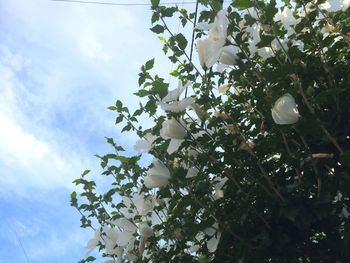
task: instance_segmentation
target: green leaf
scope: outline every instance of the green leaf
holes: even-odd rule
[[[344,153],[343,153],[340,158],[340,160],[341,164],[345,165],[349,165],[350,163],[350,153],[349,151]]]
[[[118,151],[125,151],[125,149],[121,146],[117,146],[114,148]]]
[[[145,69],[146,71],[152,69],[154,65],[154,58],[150,60],[148,60],[145,64]]]
[[[112,145],[115,145],[114,139],[109,137],[104,137],[106,138],[108,143]]]
[[[163,17],[172,17],[173,15],[176,11],[177,10],[176,7],[171,7],[167,8],[163,8],[161,9],[161,13]]]
[[[78,203],[77,202],[77,194],[74,190],[71,194],[71,206],[76,207],[77,207]]]
[[[164,80],[160,78],[159,78],[153,82],[153,84],[152,91],[156,94],[160,96],[162,99],[168,92],[168,84],[163,82],[165,81]]]
[[[183,34],[179,33],[181,34],[177,34],[176,36],[176,40],[180,49],[184,50],[186,47],[188,43],[187,39],[185,38]]]
[[[114,111],[117,110],[117,107],[113,106],[109,106],[107,109]]]
[[[92,256],[89,256],[86,260],[86,262],[91,262],[96,260],[96,258]]]
[[[273,19],[275,15],[278,11],[278,9],[276,7],[276,1],[274,0],[272,0],[267,6],[265,14],[266,18],[270,24],[270,22],[273,22]]]
[[[233,6],[239,10],[244,10],[254,6],[254,1],[246,0],[234,0],[233,4],[232,2],[232,6]]]
[[[116,124],[117,124],[123,121],[123,115],[120,115],[116,118],[115,123]]]
[[[143,109],[142,108],[135,110],[135,111],[132,116],[139,116],[143,113]]]
[[[80,178],[78,179],[76,179],[72,182],[76,185],[82,184],[85,180],[84,180]]]
[[[159,6],[160,0],[151,0],[152,8],[158,7]]]
[[[132,127],[130,124],[127,124],[121,131],[121,132],[130,131]]]
[[[127,163],[129,160],[129,158],[124,156],[119,155],[114,158],[117,160],[118,160],[123,163]]]
[[[261,35],[261,41],[256,45],[258,48],[267,47],[271,45],[271,43],[275,38],[275,36],[271,35]]]
[[[217,13],[218,12],[222,9],[222,5],[221,1],[212,1],[210,4],[212,9]]]
[[[118,111],[122,111],[121,110],[123,106],[122,102],[119,100],[117,100],[115,105],[116,105]]]
[[[142,90],[137,91],[139,92],[137,92],[133,94],[139,97],[144,97],[148,95],[149,95],[149,91],[147,90],[142,89]]]
[[[142,73],[140,73],[139,76],[138,83],[140,87],[141,87],[143,83],[144,83],[146,79],[146,75]]]
[[[151,18],[151,23],[154,24],[157,20],[158,22],[160,15],[159,17],[159,12],[154,12]],[[154,8],[153,6],[152,8]]]
[[[151,30],[151,31],[157,34],[163,33],[165,29],[164,28],[164,27],[158,24],[153,27],[149,29]]]
[[[89,173],[90,173],[90,170],[85,170],[82,174],[81,176],[83,177]]]
[[[157,106],[154,101],[149,100],[146,104],[145,106],[145,110],[151,115],[155,114],[156,110],[157,110]]]

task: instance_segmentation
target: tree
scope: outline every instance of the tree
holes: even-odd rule
[[[219,1],[199,0],[194,13],[176,6],[168,7],[160,5],[158,0],[152,0],[152,31],[160,36],[164,52],[177,67],[170,74],[180,81],[175,90],[161,77],[151,74],[155,62],[153,58],[142,66],[139,76],[140,89],[135,95],[148,100],[132,113],[119,101],[109,108],[117,113],[116,124],[123,125],[122,132],[134,132],[141,138],[134,146],[141,153],[135,156],[123,156],[124,149],[111,138],[106,139],[115,152],[99,157],[104,175],[114,178],[108,192],[98,195],[95,190],[96,183],[88,178],[88,170],[74,184],[82,186],[83,191],[72,193],[71,205],[80,210],[82,226],[95,228],[95,237],[87,243],[90,251],[97,247],[108,262],[245,262],[350,262],[349,196],[350,190],[350,128],[349,91],[350,2],[346,0],[330,1],[284,0],[281,4],[274,1],[234,0],[224,10]],[[183,29],[193,28],[192,36],[172,32],[167,20],[179,18]],[[144,130],[138,123],[138,118],[145,115],[154,121],[154,127]],[[152,163],[145,167],[141,165],[143,151],[155,156]],[[93,261],[95,257],[89,257],[81,262]]]

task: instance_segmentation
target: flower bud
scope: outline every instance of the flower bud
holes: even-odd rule
[[[280,125],[293,124],[297,122],[300,116],[294,99],[289,93],[286,93],[286,94],[279,98],[275,103],[273,108],[272,109],[272,117],[275,123]]]

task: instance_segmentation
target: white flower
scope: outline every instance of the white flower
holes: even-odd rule
[[[118,262],[122,262],[119,260],[122,259],[125,247],[129,246],[133,246],[134,242],[134,238],[133,235],[136,231],[136,228],[133,228],[132,231],[122,230],[105,226],[103,229],[104,234],[105,234],[104,238],[105,244],[105,252],[112,255],[115,254],[118,256]]]
[[[203,121],[205,120],[206,114],[197,103],[192,103],[191,105],[192,109],[193,109],[200,120]]]
[[[219,232],[217,232],[217,234],[213,236],[207,241],[207,245],[208,251],[212,253],[216,251],[218,245],[221,237],[221,233]]]
[[[123,261],[123,257],[124,249],[121,247],[117,247],[116,249],[116,253],[115,253],[117,256],[117,262],[115,263],[122,263]]]
[[[249,38],[248,42],[249,46],[249,51],[252,56],[256,53],[257,49],[256,44],[260,42],[260,32],[261,28],[260,24],[253,24],[252,26],[248,26],[246,30],[247,33],[249,33]]]
[[[123,217],[111,222],[113,224],[121,228],[126,231],[133,232],[137,231],[136,230],[136,228],[135,224],[134,224],[126,218],[124,217]]]
[[[230,85],[231,84],[227,83],[222,85],[218,88],[219,93],[224,94],[229,90],[230,86]]]
[[[344,11],[348,8],[350,7],[350,0],[343,0],[342,3],[342,10]]]
[[[197,41],[196,45],[200,63],[203,68],[210,68],[219,60],[222,49],[225,43],[225,39],[214,40],[209,38],[205,39],[201,39]]]
[[[139,229],[140,227],[140,233],[141,237],[139,245],[139,251],[140,255],[144,255],[143,254],[145,247],[146,242],[148,238],[154,235],[153,229],[145,223],[141,223]]]
[[[200,62],[202,66],[209,68],[213,66],[218,60],[220,56],[222,48],[224,45],[226,40],[228,23],[227,12],[226,10],[221,10],[217,14],[213,23],[208,24],[207,28],[209,29],[208,39],[200,40],[197,43],[197,47],[199,55]]]
[[[223,9],[218,12],[213,23],[204,22],[200,22],[196,24],[196,29],[204,31],[209,31],[209,35],[208,33],[209,38],[213,40],[226,39],[227,35],[227,30],[229,21],[228,20],[227,15],[227,11]]]
[[[196,175],[200,172],[199,171],[196,167],[190,167],[188,170],[187,175],[186,173],[186,178],[192,178],[196,176],[198,176]]]
[[[292,42],[294,47],[295,45],[299,50],[303,52],[304,50],[304,42],[303,42],[299,40],[295,40],[297,41],[293,40]]]
[[[345,10],[349,7],[350,3],[350,1],[348,0],[329,0],[324,3],[319,5],[320,8],[331,12],[335,12],[341,10]]]
[[[186,137],[187,133],[186,129],[183,127],[184,125],[179,123],[175,118],[172,118],[163,122],[161,131],[160,132],[161,136],[166,139],[170,138],[173,139],[183,139]]]
[[[225,185],[228,180],[228,178],[226,177],[223,178],[219,177],[216,179],[216,183],[214,187],[214,200],[216,200],[224,197],[224,190],[222,189]]]
[[[138,194],[140,193],[136,193],[130,198],[131,197],[122,196],[122,203],[126,206],[121,208],[120,209],[121,214],[122,213],[125,218],[130,219],[134,218],[136,214],[137,215],[146,215],[153,210],[155,203],[152,197],[150,196],[146,197],[145,198],[144,193]],[[115,224],[115,221],[111,223]]]
[[[248,14],[249,15],[256,20],[259,20],[259,16],[256,9],[253,7],[248,8],[246,11],[243,11],[244,16],[246,14]]]
[[[140,153],[144,153],[148,152],[152,149],[153,145],[153,143],[157,138],[158,137],[150,133],[146,133],[148,134],[145,134],[144,139],[137,140],[134,146],[134,150]]]
[[[184,86],[180,80],[176,89],[169,91],[167,95],[162,99],[162,102],[168,102],[176,100],[178,100],[181,95],[185,89],[189,87],[192,83],[191,81],[187,82]]]
[[[86,247],[88,250],[86,254],[87,256],[91,254],[91,253],[98,245],[101,239],[101,232],[99,227],[98,229],[96,229],[94,234],[94,238],[93,238],[89,240],[87,245]]]
[[[158,102],[158,103],[164,111],[168,111],[176,113],[182,112],[194,102],[195,98],[191,97],[187,97],[189,98],[185,98],[179,101],[175,101],[171,103]]]
[[[229,21],[228,20],[227,15],[227,11],[223,9],[218,12],[213,23],[209,25],[209,38],[213,39],[214,40],[225,40],[227,36],[227,30]]]
[[[174,118],[169,119],[163,122],[161,131],[160,132],[161,137],[165,139],[171,139],[170,143],[167,150],[168,153],[171,154],[176,151],[177,151],[180,146],[184,140],[184,138],[187,134],[187,132],[185,128],[184,129],[185,124],[183,121],[179,122]]]
[[[216,222],[213,226],[208,228],[204,230],[204,233],[211,239],[208,239],[206,243],[208,250],[208,251],[212,253],[216,251],[217,247],[221,237],[221,232],[218,232],[218,225]]]
[[[200,63],[203,68],[211,68],[220,58],[227,36],[227,30],[229,22],[227,16],[227,10],[220,10],[217,14],[213,23],[209,24],[204,22],[200,24],[197,28],[205,30],[209,30],[207,39],[202,39],[197,41],[196,45],[199,57]]]
[[[189,254],[197,252],[200,248],[201,247],[197,244],[194,243],[196,242],[188,241],[186,243],[187,247],[188,245],[187,253],[189,253]]]
[[[191,97],[185,98],[181,100],[179,100],[179,98],[185,89],[187,89],[192,83],[193,82],[188,82],[183,86],[181,81],[179,81],[178,88],[175,89],[168,92],[168,94],[159,102],[158,103],[161,107],[163,110],[167,111],[176,112],[174,113],[182,112],[194,102],[195,98]]]
[[[210,24],[207,22],[201,22],[197,23],[197,24],[195,28],[196,29],[203,31],[209,31],[210,27]]]
[[[151,196],[145,197],[143,192],[140,194],[136,194],[132,197],[132,201],[136,208],[139,215],[146,215],[153,210],[155,203],[152,197]]]
[[[170,177],[170,172],[166,166],[159,160],[155,158],[152,162],[153,166],[153,167],[148,170],[147,175],[144,180],[145,186],[148,188],[164,187],[168,184]]]
[[[132,242],[134,232],[123,230],[125,231],[120,231],[118,234],[118,238],[116,242],[118,246],[123,247],[127,246],[128,245],[131,240]]]
[[[107,254],[115,254],[119,252],[117,249],[118,232],[117,229],[105,226],[103,229],[103,231],[105,234],[104,238],[105,244],[105,250]]]
[[[177,151],[181,145],[184,140],[182,139],[171,139],[169,145],[167,149],[168,154],[171,154]]]
[[[297,122],[300,116],[294,98],[288,93],[286,93],[286,94],[279,98],[275,103],[273,108],[272,109],[272,117],[275,123],[278,124],[282,125],[289,124],[293,124]]]
[[[258,55],[264,59],[265,60],[270,57],[273,57],[274,54],[272,48],[270,47],[261,47],[263,48],[259,48],[258,51]]]
[[[146,223],[141,223],[139,228],[140,230],[140,235],[143,237],[148,238],[154,235],[154,232],[152,228]]]
[[[228,45],[230,46],[224,46],[220,55],[219,62],[223,64],[230,65],[236,65],[238,62],[239,57],[237,55],[238,51],[239,53],[239,49],[238,47],[233,45]]]
[[[342,216],[347,219],[348,217],[349,219],[350,214],[346,207],[343,207],[341,213]]]
[[[293,14],[291,9],[287,7],[284,7],[282,12],[280,9],[279,9],[277,13],[275,14],[274,19],[275,22],[280,21],[284,27],[286,30],[287,28],[287,34],[290,35],[294,33],[294,31],[292,27],[299,23],[300,19],[296,19]]]

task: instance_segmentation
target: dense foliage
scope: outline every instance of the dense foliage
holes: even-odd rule
[[[165,79],[153,74],[154,59],[147,61],[139,74],[140,89],[135,95],[142,98],[139,108],[132,112],[119,101],[108,109],[117,112],[116,124],[123,126],[122,132],[135,132],[141,139],[135,143],[136,156],[125,156],[124,149],[111,138],[106,139],[114,148],[114,153],[99,156],[104,175],[114,179],[107,192],[101,194],[96,191],[96,184],[85,171],[75,182],[83,190],[72,193],[71,204],[81,212],[82,227],[95,229],[95,237],[88,242],[89,253],[96,248],[110,262],[350,262],[350,227],[349,222],[350,168],[350,0],[285,0],[281,2],[274,0],[235,0],[222,6],[219,1],[199,0],[194,13],[177,6],[161,6],[158,0],[152,0],[152,29],[164,44],[163,50],[176,68],[169,73],[179,81],[178,88],[170,87]],[[181,22],[180,32],[172,31],[168,21],[177,19]],[[150,128],[143,128],[137,120],[146,116],[154,125]],[[144,166],[142,154],[147,152],[154,157],[151,164]],[[96,260],[89,254],[83,262]]]

